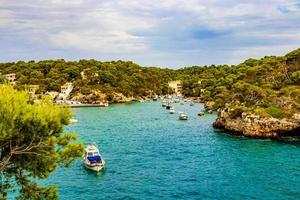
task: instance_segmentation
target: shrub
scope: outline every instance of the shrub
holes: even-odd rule
[[[281,108],[273,106],[268,106],[270,107],[266,108],[266,112],[272,116],[272,117],[277,118],[282,118],[284,114],[283,110]]]

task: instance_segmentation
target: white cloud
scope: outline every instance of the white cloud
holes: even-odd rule
[[[8,40],[0,40],[2,46],[6,48],[24,50],[27,54],[34,53],[27,50],[29,46],[41,49],[40,54],[49,55],[49,50],[68,51],[74,60],[80,55],[108,55],[112,54],[116,57],[125,58],[138,58],[138,62],[144,63],[145,59],[151,65],[149,55],[151,55],[155,63],[185,63],[198,62],[199,65],[204,59],[206,63],[223,62],[223,63],[236,61],[247,56],[262,56],[266,52],[283,52],[279,48],[290,50],[290,47],[296,47],[300,42],[300,12],[295,0],[254,0],[250,1],[228,0],[224,1],[216,0],[150,0],[146,1],[136,0],[111,0],[107,1],[91,0],[28,0],[24,1],[12,0],[0,0],[0,31]],[[212,54],[221,50],[227,51],[226,55],[222,53],[218,54],[218,61]],[[10,42],[15,40],[26,41],[26,48],[19,42]],[[217,33],[225,33],[225,36],[219,37]],[[195,36],[195,33],[200,33],[200,37]],[[258,51],[261,47],[265,51]],[[206,34],[203,38],[202,33]]]
[[[65,49],[71,49],[73,48],[83,50],[96,51],[104,53],[121,53],[130,54],[146,50],[146,46],[142,37],[133,36],[126,33],[126,32],[119,31],[113,32],[114,31],[107,32],[87,31],[75,32],[71,32],[63,31],[55,35],[50,35],[50,41],[56,46]]]
[[[84,0],[70,0],[72,1],[68,0],[51,0],[51,3],[56,4],[60,4],[71,5],[74,4],[72,5],[76,4],[74,5],[78,4],[76,5],[84,3]]]
[[[0,15],[0,28],[2,27],[6,27],[12,24],[14,20],[13,19],[13,15],[14,13],[12,11],[8,10],[1,10]]]

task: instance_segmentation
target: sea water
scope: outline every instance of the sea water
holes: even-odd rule
[[[211,127],[217,114],[209,114],[199,117],[196,113],[204,109],[200,103],[194,106],[174,104],[177,111],[187,111],[190,119],[186,121],[178,121],[178,114],[169,114],[167,110],[161,106],[161,102],[127,104],[113,105],[107,108],[86,108],[74,109],[74,113],[78,122],[66,128],[66,132],[75,132],[85,144],[93,142],[98,146],[106,163],[106,169],[103,173],[97,174],[85,169],[80,158],[69,168],[59,168],[47,181],[42,181],[43,185],[56,184],[59,190],[59,199],[65,200],[72,199],[173,199],[300,199],[300,146],[296,143],[288,143],[269,140],[252,139],[228,135]]]

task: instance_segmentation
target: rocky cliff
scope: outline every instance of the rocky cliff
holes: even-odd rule
[[[214,124],[213,123],[214,127],[227,130],[233,133],[240,134],[248,137],[263,138],[277,138],[285,136],[300,136],[300,114],[294,114],[291,118],[287,119],[285,118],[281,119],[273,118],[267,118],[263,117],[250,113],[244,112],[238,117],[231,117],[227,109],[223,109],[218,111],[218,116]]]

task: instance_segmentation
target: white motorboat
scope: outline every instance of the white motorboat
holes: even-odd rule
[[[172,106],[169,111],[170,114],[175,114],[176,112],[175,108]]]
[[[174,99],[174,103],[179,103],[180,101],[180,99],[176,98]]]
[[[100,102],[99,106],[100,104],[100,107],[108,107],[109,105],[109,103],[107,102]]]
[[[77,123],[79,121],[75,118],[71,118],[70,121],[70,123]]]
[[[179,120],[188,120],[188,116],[186,112],[180,112],[179,116]]]
[[[83,160],[84,166],[88,169],[98,172],[104,169],[105,165],[105,162],[100,153],[97,147],[92,144],[88,144],[88,145],[85,150],[85,154]]]
[[[167,105],[167,101],[164,99],[162,102],[162,107],[166,107]]]

